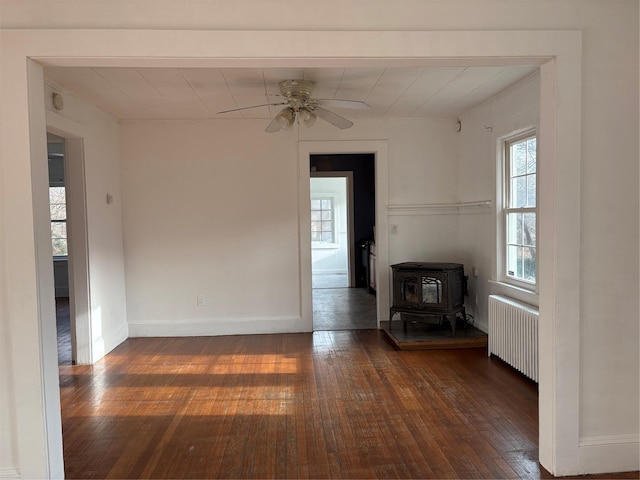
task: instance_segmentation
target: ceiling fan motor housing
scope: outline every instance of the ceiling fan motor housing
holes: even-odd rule
[[[298,79],[300,80],[284,80],[279,83],[280,91],[282,96],[287,99],[294,110],[297,111],[301,108],[313,108],[315,105],[309,100],[314,86],[314,82],[307,80]]]

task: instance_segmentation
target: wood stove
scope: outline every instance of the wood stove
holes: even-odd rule
[[[447,319],[450,324],[453,336],[456,336],[456,319],[459,314],[465,319],[464,297],[466,289],[466,281],[463,264],[451,263],[404,262],[391,266],[393,273],[393,302],[390,309],[389,330],[392,329],[393,318],[396,313],[400,313],[403,326],[406,332],[407,315],[413,319],[417,318],[436,317],[440,320]]]

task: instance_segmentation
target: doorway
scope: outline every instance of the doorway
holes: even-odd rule
[[[77,364],[86,365],[93,364],[91,335],[88,243],[83,139],[53,126],[47,125],[47,147],[50,193],[50,208],[54,270],[54,279],[58,349],[58,363],[63,364]],[[54,201],[54,191],[57,196]]]
[[[370,289],[368,279],[369,264],[362,254],[363,246],[372,244],[375,227],[375,154],[328,154],[310,156],[310,207],[311,229],[311,256],[313,311],[313,330],[341,330],[377,328],[377,315],[375,291]]]
[[[311,172],[310,184],[312,271],[312,288],[345,288],[355,286],[353,231],[353,172]]]
[[[47,148],[49,183],[49,209],[50,213],[55,297],[56,311],[56,325],[59,365],[72,364],[74,357],[75,343],[72,339],[75,335],[70,316],[70,308],[69,297],[70,293],[69,282],[69,251],[67,221],[67,192],[65,178],[65,140],[61,137],[48,132],[47,137]]]

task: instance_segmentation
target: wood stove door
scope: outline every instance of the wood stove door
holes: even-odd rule
[[[444,272],[437,272],[425,272],[420,276],[421,288],[420,309],[441,308],[447,308],[448,302],[448,296],[447,287],[448,289],[447,274]]]
[[[400,308],[412,308],[419,309],[420,305],[421,291],[421,275],[417,272],[395,271],[394,274],[394,285],[393,306]]]

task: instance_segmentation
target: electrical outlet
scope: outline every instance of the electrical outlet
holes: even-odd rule
[[[205,295],[197,295],[197,306],[200,307],[205,306],[206,304],[206,302]]]

